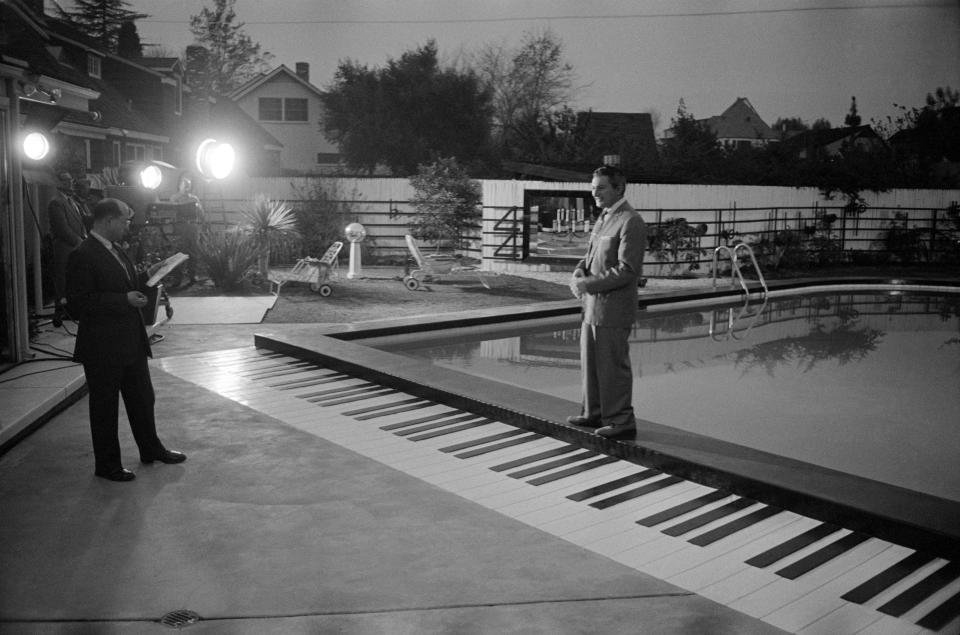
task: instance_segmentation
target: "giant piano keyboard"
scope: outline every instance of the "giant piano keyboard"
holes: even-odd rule
[[[960,562],[949,561],[838,526],[825,523],[494,420],[417,397],[291,357],[250,347],[159,360],[162,369],[291,425],[614,560],[792,632],[838,635],[846,633],[960,633]]]

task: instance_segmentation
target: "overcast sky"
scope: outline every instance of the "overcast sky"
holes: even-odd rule
[[[573,107],[602,111],[653,112],[659,131],[675,116],[680,98],[697,119],[719,114],[739,97],[746,97],[770,125],[779,117],[800,117],[810,124],[821,116],[840,126],[855,95],[863,122],[895,114],[894,103],[920,107],[926,94],[941,85],[960,89],[960,2],[954,0],[538,0],[236,0],[236,11],[250,37],[274,56],[273,65],[309,62],[312,83],[322,88],[331,84],[338,62],[347,58],[375,67],[435,38],[442,60],[492,41],[518,45],[525,31],[550,29],[560,38],[581,86]],[[128,0],[131,8],[153,16],[137,23],[142,42],[162,45],[168,53],[179,53],[193,40],[188,28],[189,17],[213,0]]]

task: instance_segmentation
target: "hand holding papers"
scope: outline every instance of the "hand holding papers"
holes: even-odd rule
[[[161,262],[159,269],[156,270],[147,281],[147,286],[154,286],[164,277],[184,262],[189,259],[189,255],[179,252]]]

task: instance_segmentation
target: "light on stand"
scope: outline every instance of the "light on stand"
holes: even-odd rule
[[[219,180],[226,178],[233,171],[235,160],[235,153],[233,147],[227,143],[222,143],[212,139],[206,139],[199,145],[196,156],[196,163],[198,171],[207,178]]]
[[[162,173],[159,167],[151,164],[146,166],[140,171],[139,176],[140,184],[144,187],[151,190],[156,190],[160,185],[163,179]]]
[[[44,134],[39,132],[30,132],[23,138],[23,151],[25,156],[29,159],[35,161],[39,161],[45,158],[48,154],[50,150],[50,143]]]
[[[353,279],[361,277],[361,257],[360,244],[366,236],[366,231],[362,224],[358,223],[351,223],[345,229],[345,235],[351,244],[350,248],[349,267],[347,277]]]

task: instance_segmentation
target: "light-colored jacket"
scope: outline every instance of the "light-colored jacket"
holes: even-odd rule
[[[585,292],[583,298],[583,323],[604,327],[631,328],[636,320],[638,308],[638,282],[642,274],[642,268],[647,242],[647,231],[645,222],[629,204],[624,202],[615,212],[608,214],[606,219],[592,232],[585,257],[575,267],[585,275]]]

